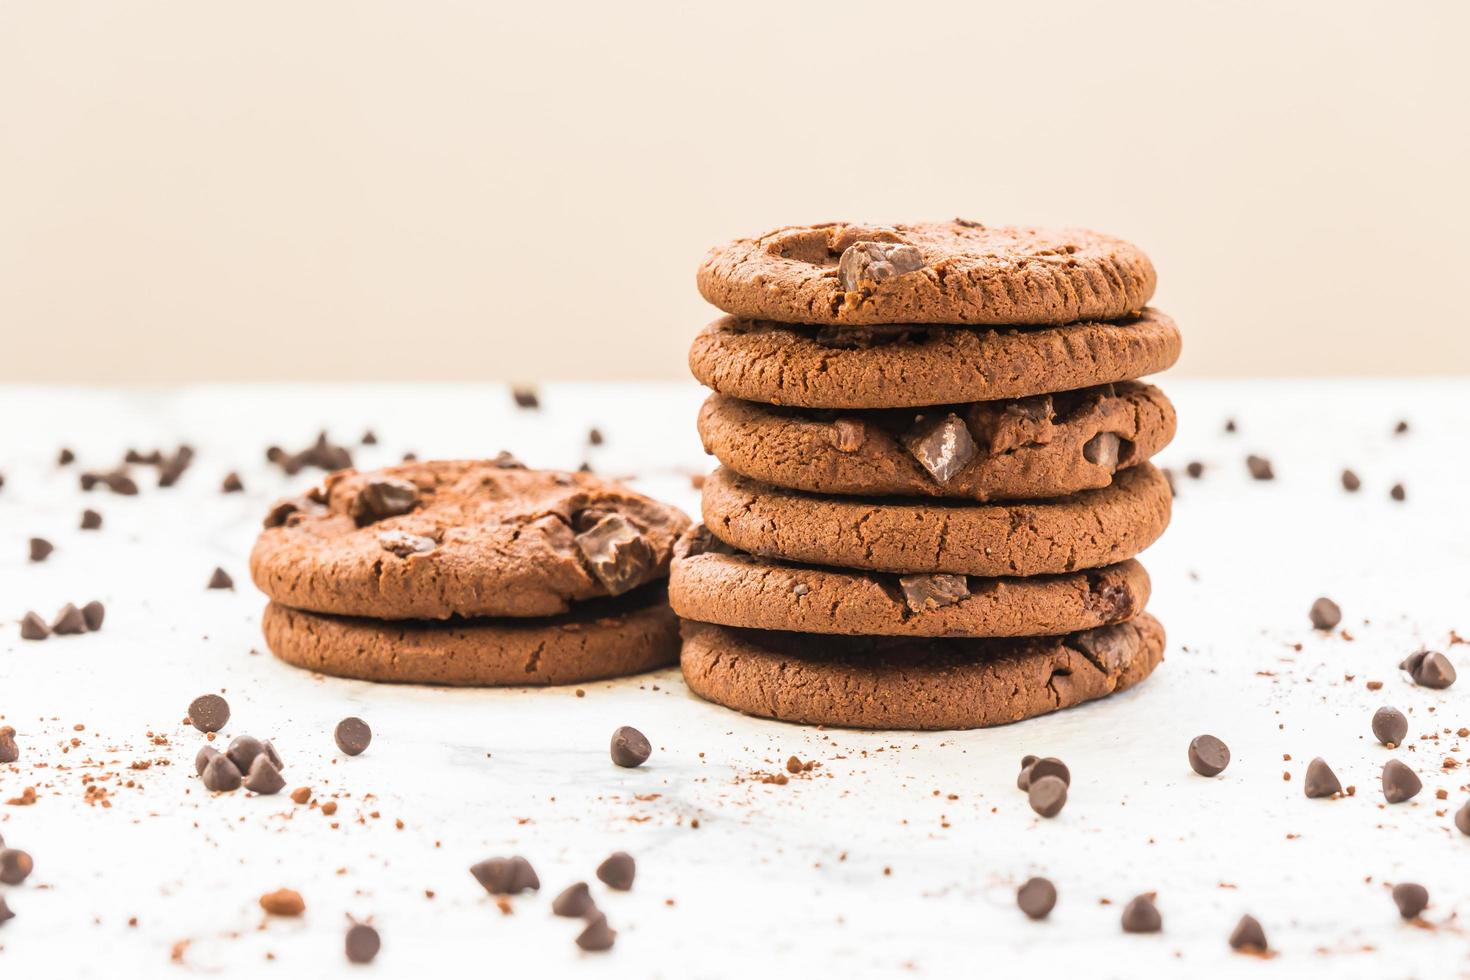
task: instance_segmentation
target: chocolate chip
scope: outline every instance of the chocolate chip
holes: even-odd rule
[[[1034,761],[1028,768],[1031,783],[1045,776],[1054,776],[1060,779],[1065,784],[1070,785],[1070,772],[1067,766],[1060,760],[1054,757],[1045,757]]]
[[[1451,662],[1442,652],[1421,650],[1413,654],[1400,664],[1400,669],[1406,670],[1416,685],[1437,690],[1447,688],[1453,684],[1456,678],[1456,671]]]
[[[355,716],[349,716],[338,723],[334,731],[334,739],[339,749],[348,756],[358,756],[369,747],[372,737],[371,727],[363,720]]]
[[[647,738],[638,730],[629,726],[622,726],[615,730],[611,738],[610,751],[612,761],[620,767],[631,768],[640,766],[651,756],[651,746]]]
[[[902,575],[898,580],[908,608],[915,613],[922,613],[928,610],[953,605],[970,596],[967,577],[963,575],[943,574]]]
[[[273,765],[279,770],[285,769],[283,761],[271,739],[267,739],[262,742],[263,755],[270,760]]]
[[[1230,753],[1226,744],[1215,736],[1203,734],[1194,738],[1190,743],[1188,749],[1189,762],[1194,771],[1203,777],[1214,777],[1224,771],[1230,762]]]
[[[597,952],[609,950],[614,944],[616,932],[609,927],[605,915],[601,913],[597,913],[587,919],[587,925],[577,937],[575,941],[578,947],[585,951],[592,951]]]
[[[814,337],[816,342],[825,347],[850,350],[867,349],[904,340],[912,335],[912,329],[901,325],[876,325],[830,324],[819,328]]]
[[[29,541],[29,561],[34,562],[42,562],[54,551],[54,546],[44,538],[32,537]]]
[[[233,580],[222,568],[216,567],[207,584],[207,588],[212,590],[221,589],[228,589],[233,590]]]
[[[94,600],[84,605],[81,610],[83,618],[89,631],[97,631],[101,629],[105,616],[105,608],[101,602]]]
[[[938,483],[945,484],[965,469],[978,453],[978,448],[963,420],[953,413],[943,416],[920,416],[912,427],[902,438],[905,448]]]
[[[75,461],[76,457],[75,453],[69,448],[64,447],[58,452],[57,466],[66,466]]]
[[[221,485],[221,493],[229,493],[242,492],[245,488],[242,480],[237,472],[232,471],[223,478]]]
[[[369,429],[364,431],[360,439],[361,445],[375,445],[379,442],[374,430]]]
[[[540,884],[539,879],[531,865],[524,858],[517,856],[508,858],[491,858],[472,866],[469,871],[488,893],[499,895],[511,895],[527,890],[539,890]]]
[[[921,270],[927,265],[922,254],[914,245],[867,241],[860,241],[846,248],[839,259],[838,272],[843,289],[848,292],[869,289],[890,279]]]
[[[1361,487],[1361,481],[1357,474],[1350,469],[1343,469],[1341,476],[1341,482],[1344,489],[1349,492],[1357,492]]]
[[[1045,919],[1056,905],[1057,893],[1055,887],[1048,879],[1041,877],[1032,877],[1023,884],[1017,893],[1017,903],[1023,913],[1033,920]]]
[[[50,634],[50,629],[42,618],[33,611],[28,611],[21,620],[20,633],[22,638],[28,640],[45,640]]]
[[[1393,707],[1386,706],[1378,709],[1373,716],[1371,722],[1372,732],[1379,742],[1390,747],[1402,745],[1408,730],[1408,721],[1402,713]]]
[[[1154,895],[1144,894],[1133,898],[1123,909],[1121,920],[1123,931],[1130,933],[1152,933],[1160,931],[1162,927],[1162,919],[1154,903]]]
[[[194,450],[188,446],[180,446],[172,457],[161,460],[158,484],[161,487],[169,487],[175,484],[189,466],[194,456]]]
[[[843,453],[849,453],[857,451],[864,443],[866,439],[866,425],[861,419],[839,418],[833,422],[829,431],[829,440],[835,449]]]
[[[1396,759],[1391,759],[1384,765],[1381,777],[1382,791],[1387,802],[1394,804],[1407,801],[1417,795],[1422,790],[1422,782],[1415,772],[1402,762]]]
[[[0,726],[0,764],[10,764],[16,762],[19,757],[19,750],[15,738],[15,729],[10,726]],[[4,840],[0,840],[1,845]]]
[[[3,896],[0,896],[0,925],[14,918],[15,914],[10,909]]]
[[[248,772],[255,759],[265,751],[263,743],[258,739],[247,734],[238,736],[231,741],[225,753],[242,774]]]
[[[212,792],[230,792],[239,788],[242,782],[241,772],[227,755],[222,754],[211,757],[202,774],[202,780],[206,788]]]
[[[1190,461],[1186,467],[1186,474],[1193,479],[1198,479],[1202,477],[1205,468],[1203,463],[1196,461]]]
[[[18,885],[24,882],[33,871],[33,860],[27,852],[16,849],[6,848],[0,850],[0,882],[9,885]]]
[[[394,477],[369,478],[350,505],[350,513],[360,527],[380,520],[409,513],[417,505],[419,497],[418,487],[410,481]]]
[[[209,745],[202,746],[196,755],[195,761],[196,775],[202,776],[209,763],[216,757],[221,755],[220,751]]]
[[[1390,490],[1390,496],[1392,500],[1400,502],[1406,500],[1406,490],[1403,483],[1395,483]]]
[[[325,513],[327,509],[318,501],[308,496],[291,498],[283,498],[272,504],[263,522],[263,527],[268,529],[290,525],[292,516],[298,514],[309,516]]]
[[[1303,783],[1305,796],[1313,799],[1328,798],[1342,793],[1342,786],[1338,778],[1325,761],[1318,756],[1309,763]]]
[[[1083,447],[1084,459],[1090,463],[1112,471],[1116,470],[1119,461],[1122,441],[1117,434],[1109,432],[1102,432],[1092,437]],[[1198,474],[1191,473],[1191,477]]]
[[[1316,630],[1329,631],[1335,628],[1341,621],[1341,611],[1339,606],[1329,598],[1321,597],[1314,601],[1309,611],[1309,617],[1312,625]]]
[[[263,753],[255,757],[242,783],[246,789],[261,795],[276,795],[285,786],[285,782],[279,771],[267,754]]]
[[[347,931],[345,939],[345,955],[350,962],[356,964],[371,963],[381,949],[381,939],[376,929],[369,925],[355,922]]]
[[[587,441],[590,446],[602,446],[605,440],[602,433],[597,427],[591,427],[588,432]]]
[[[402,559],[415,554],[425,554],[434,550],[438,546],[433,538],[416,535],[400,530],[391,530],[378,533],[379,546]]]
[[[653,548],[645,537],[621,515],[608,513],[596,522],[591,528],[576,535],[575,541],[588,567],[611,595],[620,595],[639,585],[656,563]]]
[[[1224,426],[1224,431],[1228,433],[1235,433],[1237,430],[1237,422],[1233,419],[1227,419]]]
[[[565,917],[582,917],[595,907],[594,901],[585,882],[579,882],[565,888],[553,901],[552,910],[555,915]]]
[[[1464,835],[1470,836],[1470,801],[1467,801],[1456,813],[1454,817],[1454,825]]]
[[[1274,480],[1274,474],[1271,462],[1266,458],[1254,455],[1249,455],[1246,461],[1250,476],[1256,480]]]
[[[97,511],[89,509],[85,509],[82,514],[80,525],[80,529],[85,530],[96,530],[101,528],[103,522],[102,515]]]
[[[52,632],[58,635],[77,635],[87,632],[88,628],[86,621],[80,610],[73,603],[67,603],[59,612],[51,624],[50,628]]]
[[[596,877],[614,890],[626,891],[631,888],[635,877],[636,867],[634,858],[626,852],[620,851],[612,854],[600,864],[596,870]]]
[[[1425,887],[1416,883],[1400,883],[1393,887],[1391,894],[1402,918],[1406,919],[1413,919],[1419,916],[1428,905],[1428,893]]]
[[[522,409],[540,409],[539,395],[533,388],[525,387],[515,387],[512,392],[515,405]]]
[[[1051,775],[1037,777],[1033,771],[1028,787],[1028,801],[1032,809],[1042,817],[1051,818],[1058,814],[1063,808],[1067,800],[1068,785],[1058,777]]]
[[[1263,928],[1257,919],[1248,914],[1242,916],[1229,937],[1229,945],[1237,951],[1262,953],[1269,949]]]
[[[1407,433],[1410,427],[1408,420],[1399,420],[1396,424],[1393,431],[1395,435],[1401,435]]]
[[[201,732],[211,733],[220,731],[229,720],[230,712],[228,704],[224,698],[215,694],[207,694],[194,699],[188,707],[188,717],[191,724]]]

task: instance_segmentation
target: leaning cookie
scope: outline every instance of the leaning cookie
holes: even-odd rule
[[[733,471],[768,484],[810,492],[851,495],[952,497],[979,501],[1055,497],[1108,486],[1117,471],[1147,460],[1171,441],[1175,431],[1174,407],[1158,388],[1137,382],[1122,383],[1007,402],[986,402],[932,409],[834,412],[782,408],[716,394],[705,401],[697,424],[706,449]]]
[[[570,613],[544,619],[491,619],[456,621],[383,621],[309,613],[270,603],[263,616],[263,631],[272,653],[287,663],[324,674],[380,682],[467,686],[531,686],[579,683],[646,672],[676,662],[679,646],[678,621],[667,603],[663,585],[650,585],[623,597],[579,603]]]
[[[1156,278],[1152,264],[1140,249],[1122,240],[1083,229],[1045,229],[1022,227],[990,227],[957,218],[950,222],[879,226],[839,223],[785,227],[752,239],[739,239],[711,250],[698,270],[697,285],[707,301],[736,316],[811,324],[946,323],[985,324],[1060,324],[1078,320],[1119,318],[1142,309],[1153,294]]]
[[[735,627],[823,634],[886,636],[971,637],[1048,636],[1084,630],[1129,620],[1145,607],[1150,593],[1150,580],[1142,565],[1133,559],[1092,571],[1023,578],[977,578],[960,575],[902,575],[797,565],[731,551],[701,527],[685,535],[676,547],[669,587],[670,602],[680,618]]]
[[[454,616],[551,616],[567,612],[573,603],[623,593],[665,577],[674,542],[690,523],[679,510],[589,474],[528,470],[509,460],[417,462],[366,473],[344,470],[329,475],[324,486],[302,498],[281,501],[272,508],[250,558],[255,584],[276,603],[313,612],[384,619],[444,619]]]
[[[1161,625],[1147,613],[1130,622],[1059,637],[1015,639],[820,638],[802,634],[744,630],[697,622],[684,622],[681,664],[687,685],[701,698],[751,715],[791,722],[871,729],[968,729],[1008,723],[1070,707],[1124,690],[1144,680],[1162,662],[1165,638]]]

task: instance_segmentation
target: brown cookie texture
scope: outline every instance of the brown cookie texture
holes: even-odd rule
[[[776,487],[745,478],[722,466],[705,479],[702,501],[704,522],[715,537],[734,548],[755,555],[826,566],[910,574],[941,573],[987,577],[1032,576],[1099,568],[1132,558],[1159,537],[1169,522],[1172,499],[1166,478],[1152,464],[1143,463],[1119,472],[1111,486],[1058,499],[986,504],[940,500],[914,502],[891,498],[824,497]]]
[[[1014,399],[1134,379],[1163,370],[1177,361],[1181,346],[1180,334],[1172,319],[1150,308],[1134,318],[1115,322],[1078,322],[1056,327],[983,329],[968,327],[853,327],[838,331],[726,317],[713,322],[695,337],[689,353],[690,370],[699,381],[716,392],[751,401],[798,407],[837,409],[901,408]]]
[[[669,586],[670,603],[681,618],[735,627],[823,634],[945,637],[1047,636],[1068,633],[1129,620],[1144,608],[1150,593],[1150,580],[1142,565],[1133,559],[1092,571],[1023,578],[979,578],[953,575],[915,576],[814,567],[720,550],[698,551],[688,534],[676,548]]]
[[[979,501],[1055,497],[1109,486],[1117,471],[1148,460],[1172,440],[1177,422],[1173,406],[1158,388],[1138,382],[1122,383],[1010,401],[975,403],[920,410],[829,411],[785,408],[713,394],[703,404],[697,424],[706,450],[735,472],[765,483],[808,492],[850,495],[944,497]],[[971,435],[973,450],[957,472],[944,481],[938,478],[907,445],[928,420],[954,414]]]
[[[679,510],[592,475],[512,468],[504,461],[412,462],[373,472],[337,471],[309,496],[279,503],[271,511],[250,557],[254,583],[278,604],[316,612],[383,619],[444,619],[453,616],[549,616],[565,613],[573,602],[622,593],[665,576],[674,541],[690,524]]]
[[[568,614],[542,619],[491,619],[436,621],[385,621],[308,613],[271,602],[263,615],[263,631],[270,650],[284,662],[319,673],[371,681],[459,686],[532,686],[580,683],[641,673],[671,664],[678,658],[678,624],[661,585],[650,585],[628,596],[579,604]]]
[[[1078,320],[1119,318],[1144,308],[1154,291],[1157,276],[1144,252],[1120,239],[1087,230],[991,226],[959,219],[950,222],[889,225],[838,223],[784,227],[755,238],[739,239],[710,250],[697,272],[698,289],[709,302],[735,316],[808,324],[958,323],[965,324],[1060,324]]]
[[[1142,681],[1162,662],[1165,639],[1162,626],[1147,613],[1130,622],[1057,637],[1011,639],[827,637],[740,629],[685,620],[681,664],[687,685],[701,698],[750,715],[790,722],[858,728],[939,730],[976,728],[1004,724],[1070,707],[1121,691]]]

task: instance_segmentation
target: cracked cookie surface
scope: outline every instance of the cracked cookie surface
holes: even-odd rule
[[[503,461],[440,461],[408,463],[372,472],[337,471],[313,494],[275,506],[251,554],[251,571],[256,585],[277,603],[314,612],[385,619],[444,619],[453,616],[552,616],[567,612],[573,603],[613,594],[665,577],[674,542],[690,523],[681,511],[591,474],[528,470]]]
[[[720,467],[706,478],[702,497],[703,521],[719,540],[750,554],[812,564],[908,574],[946,573],[990,577],[1054,574],[1106,566],[1131,558],[1157,539],[1169,522],[1172,498],[1165,476],[1148,462],[1121,471],[1110,486],[1057,499],[986,504],[938,500],[914,502],[891,498],[821,497],[759,483]]]
[[[278,658],[296,666],[331,675],[372,681],[464,686],[512,686],[580,683],[644,672],[675,663],[679,651],[678,621],[667,603],[663,585],[654,584],[622,597],[581,602],[570,614],[551,618],[448,621],[384,621],[309,613],[272,603],[265,610],[262,627],[269,647]]]
[[[710,303],[736,316],[809,324],[946,323],[983,324],[1058,324],[1087,319],[1114,319],[1142,310],[1153,293],[1157,276],[1146,254],[1126,241],[1083,229],[1043,229],[1027,227],[987,227],[972,221],[879,226],[839,223],[784,227],[757,237],[736,240],[710,250],[697,272],[698,289]],[[882,275],[860,276],[852,270],[863,243],[873,243],[889,260],[895,244],[913,259],[896,265],[879,258]]]
[[[813,493],[945,497],[980,501],[1053,497],[1109,486],[1116,471],[1149,459],[1172,439],[1175,429],[1174,407],[1158,388],[1137,381],[1039,397],[1021,401],[945,406],[968,424],[979,453],[952,478],[940,483],[904,445],[903,435],[923,412],[911,409],[832,412],[784,408],[713,394],[703,404],[697,425],[706,449],[730,469],[761,482]],[[1095,438],[1111,434],[1119,437],[1110,454],[1097,454]]]
[[[1070,707],[1122,691],[1144,680],[1162,661],[1165,642],[1163,626],[1146,613],[1129,622],[1058,637],[1014,639],[816,638],[806,634],[757,631],[686,621],[682,626],[681,666],[687,685],[703,699],[752,715],[790,722],[874,729],[965,729],[1004,724]]]

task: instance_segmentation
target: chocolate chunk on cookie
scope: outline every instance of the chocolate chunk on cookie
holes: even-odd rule
[[[988,226],[959,219],[949,222],[880,226],[840,223],[784,227],[754,238],[739,239],[710,250],[698,270],[697,281],[701,294],[715,306],[738,316],[814,324],[964,323],[969,324],[1057,324],[1088,319],[1115,319],[1143,309],[1153,293],[1157,277],[1146,254],[1123,240],[1086,230]]]
[[[366,474],[345,470],[330,475],[318,492],[273,506],[250,559],[255,584],[279,604],[314,612],[385,619],[444,619],[454,616],[550,616],[565,613],[574,602],[625,592],[665,576],[674,541],[689,525],[680,511],[590,474],[534,471],[489,461],[411,462]]]
[[[1163,659],[1164,633],[1158,622],[1145,613],[1131,622],[1061,637],[1018,639],[934,639],[847,637],[814,643],[804,634],[755,631],[687,621],[683,625],[682,669],[688,686],[702,698],[751,715],[798,723],[881,729],[961,729],[1003,724],[1077,705],[1129,688],[1146,678]]]
[[[1111,486],[1055,500],[982,504],[935,500],[919,502],[816,496],[765,485],[720,467],[706,479],[703,494],[703,519],[713,533],[729,545],[752,554],[814,564],[909,574],[949,573],[989,577],[1052,574],[1110,565],[1138,554],[1161,534],[1170,519],[1171,497],[1166,479],[1149,463],[1119,472]]]
[[[851,495],[945,497],[975,500],[1050,498],[1109,486],[1117,471],[1146,461],[1170,442],[1176,429],[1174,407],[1157,388],[1133,381],[1063,394],[954,406],[953,413],[965,420],[977,452],[968,464],[941,483],[903,442],[920,412],[912,409],[852,411],[833,417],[830,412],[783,408],[711,394],[700,411],[698,427],[706,449],[733,471],[762,482],[812,493]],[[1106,435],[1116,440],[1106,461],[1098,453],[1097,440]]]

